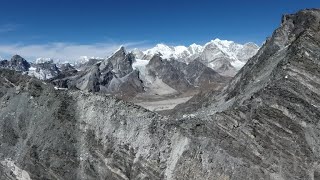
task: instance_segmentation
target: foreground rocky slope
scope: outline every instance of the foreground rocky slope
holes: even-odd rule
[[[137,106],[106,96],[84,93],[77,91],[58,91],[40,81],[24,76],[18,75],[13,71],[0,71],[1,98],[0,119],[0,175],[1,179],[73,179],[230,179],[234,180],[251,179],[269,179],[273,180],[292,179],[316,180],[320,178],[320,126],[319,122],[320,114],[320,10],[315,9],[301,11],[296,14],[284,16],[282,24],[256,55],[244,67],[224,90],[222,94],[206,93],[196,98],[208,97],[193,114],[186,118],[177,120],[163,117]]]
[[[152,148],[160,142],[158,135],[162,118],[157,115],[132,104],[123,102],[111,97],[90,95],[79,92],[63,91],[57,91],[52,87],[48,86],[37,80],[19,75],[12,71],[1,71],[1,109],[0,116],[1,122],[0,126],[1,132],[1,158],[0,175],[1,179],[17,179],[21,178],[40,179],[135,179],[146,177],[159,179],[162,175],[159,168],[160,164],[157,160],[158,154],[153,154]],[[18,167],[19,171],[14,171],[11,167]]]

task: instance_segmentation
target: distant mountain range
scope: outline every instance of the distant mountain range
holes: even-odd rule
[[[170,46],[163,44],[158,44],[154,47],[145,51],[142,51],[138,49],[134,49],[133,52],[137,59],[150,60],[155,54],[159,54],[163,59],[172,60],[172,59],[187,63],[197,60],[216,71],[222,75],[229,76],[234,76],[239,69],[245,64],[247,60],[256,54],[259,49],[259,46],[251,42],[244,44],[239,44],[231,41],[216,39],[209,42],[202,46],[201,45],[193,44],[188,47],[184,46]]]
[[[229,41],[216,39],[207,43],[203,46],[193,44],[188,47],[181,46],[171,47],[163,44],[159,44],[153,48],[143,51],[136,49],[130,52],[126,51],[125,47],[120,48],[108,58],[89,57],[83,56],[76,64],[63,63],[59,60],[54,60],[51,58],[37,58],[34,63],[30,63],[19,55],[15,55],[9,60],[4,60],[0,61],[0,68],[12,69],[24,73],[42,80],[49,80],[59,88],[73,88],[93,92],[102,92],[110,94],[116,94],[122,97],[134,97],[138,94],[144,93],[151,96],[160,95],[177,94],[208,86],[219,86],[226,83],[246,62],[251,57],[258,51],[259,47],[253,43],[247,43],[243,45]]]
[[[240,68],[245,64],[247,60],[256,54],[260,47],[257,44],[250,42],[243,44],[236,43],[232,41],[216,39],[204,44],[205,45],[192,44],[188,47],[184,46],[169,46],[165,44],[158,44],[154,47],[143,51],[136,48],[131,51],[134,55],[136,59],[141,60],[150,60],[155,55],[159,54],[162,59],[171,60],[176,60],[187,64],[195,60],[200,62],[222,75],[231,77],[235,75]],[[75,60],[59,59],[55,59],[48,57],[40,57],[34,60],[34,64],[47,63],[63,64],[68,63],[73,64],[79,66],[88,62],[93,59],[102,61],[108,58],[96,57],[82,56]],[[0,56],[0,60],[2,60]]]

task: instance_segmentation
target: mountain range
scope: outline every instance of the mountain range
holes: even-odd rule
[[[251,42],[243,45],[229,41],[217,39],[205,44],[203,47],[194,44],[187,48],[183,46],[171,47],[161,44],[153,48],[143,52],[136,49],[131,52],[127,52],[125,47],[121,47],[109,57],[105,59],[84,57],[74,65],[67,64],[57,64],[52,58],[40,58],[36,59],[35,63],[30,63],[18,55],[13,56],[10,61],[4,60],[0,68],[18,69],[33,77],[43,80],[49,80],[59,88],[73,88],[93,92],[111,93],[123,98],[134,98],[139,94],[140,97],[155,97],[155,95],[165,96],[181,94],[210,86],[220,87],[227,83],[231,76],[235,74],[248,58],[254,55],[259,47]],[[5,62],[9,63],[13,62],[13,65],[9,66]],[[20,65],[14,62],[21,62]]]
[[[152,48],[145,51],[142,51],[138,49],[135,49],[132,51],[135,55],[137,59],[150,60],[154,55],[159,54],[164,59],[170,60],[172,59],[187,63],[197,60],[216,71],[222,75],[229,76],[234,76],[239,69],[245,64],[247,60],[256,54],[259,48],[259,46],[251,42],[244,44],[239,44],[231,41],[216,39],[209,42],[202,46],[201,45],[193,44],[188,47],[182,46],[168,46],[164,44],[159,44]]]
[[[280,25],[267,40],[254,56],[250,58],[234,77],[230,79],[218,90],[209,88],[194,96],[187,102],[177,106],[166,115],[153,112],[134,104],[105,93],[93,93],[100,89],[112,89],[116,84],[125,90],[144,85],[143,81],[134,85],[124,84],[125,79],[133,78],[129,82],[134,83],[143,71],[146,79],[159,81],[176,90],[182,91],[189,86],[195,86],[212,79],[217,83],[225,77],[196,59],[186,63],[174,58],[167,58],[160,54],[155,54],[147,63],[136,60],[136,55],[121,48],[107,60],[95,62],[78,72],[71,66],[64,67],[65,72],[48,81],[43,81],[26,75],[28,65],[22,57],[16,56],[9,61],[1,61],[0,84],[0,180],[81,179],[100,179],[123,180],[154,179],[183,180],[187,179],[206,180],[210,179],[225,180],[261,179],[280,180],[320,180],[320,18],[320,9],[306,9],[293,14],[283,15]],[[57,89],[55,82],[64,83],[69,89]],[[132,68],[137,67],[140,71]]]

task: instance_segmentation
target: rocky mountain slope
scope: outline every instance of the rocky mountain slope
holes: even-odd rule
[[[1,179],[30,179],[34,180],[41,179],[138,179],[146,177],[159,179],[162,175],[159,168],[161,163],[156,160],[157,154],[152,154],[153,144],[163,141],[152,137],[157,137],[158,129],[163,118],[132,104],[123,102],[111,97],[86,94],[79,91],[58,91],[38,80],[25,76],[17,75],[17,72],[4,70],[0,72],[1,95],[0,126],[1,132],[0,175]],[[146,158],[150,159],[149,163]]]
[[[219,147],[229,154],[226,158],[233,161],[224,164],[226,175],[232,179],[242,179],[238,176],[234,177],[237,168],[248,170],[242,171],[249,173],[242,177],[248,179],[320,179],[319,139],[320,133],[319,129],[320,109],[320,88],[319,84],[320,72],[320,43],[320,10],[315,9],[301,11],[296,14],[283,16],[281,27],[277,29],[255,56],[251,58],[221,94],[206,93],[196,97],[186,104],[180,107],[178,111],[200,100],[204,103],[198,105],[199,110],[189,116],[205,119],[212,124],[201,131],[206,131],[202,137],[206,137],[213,132],[220,143]],[[241,161],[241,163],[235,163],[234,158]],[[239,167],[244,163],[247,168]],[[196,121],[192,117],[190,121]]]
[[[216,72],[210,68],[206,67],[205,65],[200,62],[196,60],[188,64],[183,63],[175,60],[170,60],[162,59],[159,55],[155,55],[149,62],[146,66],[146,75],[150,80],[150,85],[157,79],[161,79],[165,83],[176,90],[181,92],[189,90],[191,88],[199,87],[210,86],[211,82],[213,84],[225,83],[228,79],[220,75]]]

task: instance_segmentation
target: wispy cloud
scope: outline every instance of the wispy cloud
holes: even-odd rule
[[[0,25],[0,33],[4,33],[16,31],[19,25],[15,24],[3,24],[5,25]]]
[[[90,56],[101,57],[107,57],[121,46],[125,46],[128,51],[134,48],[140,48],[144,49],[148,47],[147,41],[140,41],[138,42],[130,42],[122,44],[118,43],[105,43],[85,44],[67,43],[63,42],[44,44],[33,44],[29,45],[15,44],[8,44],[0,45],[0,56],[4,57],[8,57],[15,54],[18,54],[24,57],[30,61],[34,60],[39,57],[48,57],[56,59],[66,60],[73,61],[77,60],[81,56],[87,56],[92,57]]]

